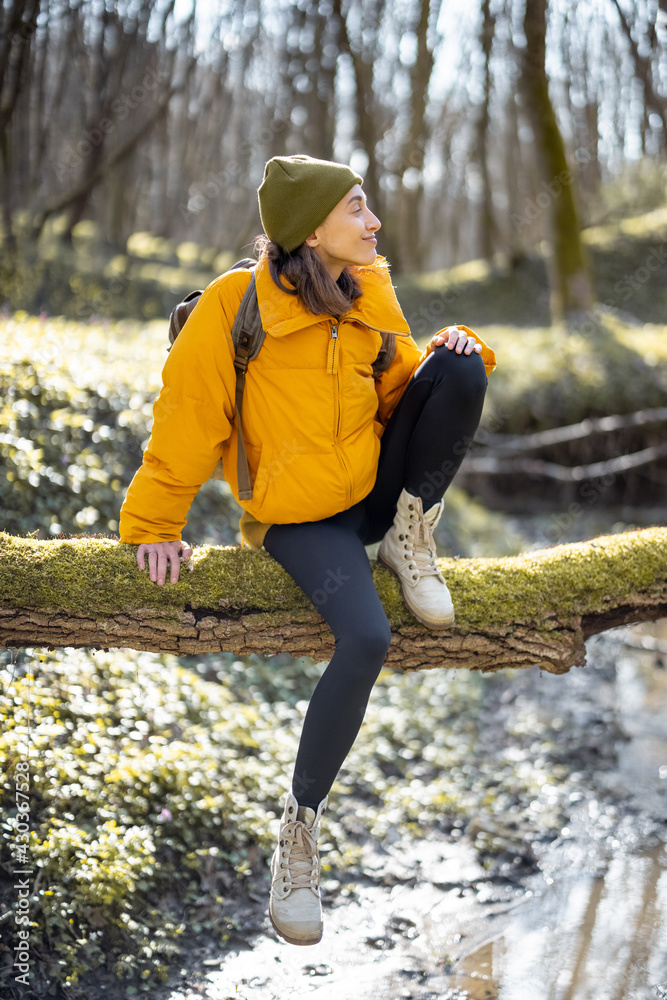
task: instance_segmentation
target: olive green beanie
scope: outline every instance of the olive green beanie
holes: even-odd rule
[[[289,252],[301,245],[327,217],[332,210],[355,184],[362,184],[364,180],[349,167],[340,163],[313,158],[302,154],[288,156],[275,156],[266,163],[263,181],[258,190],[260,216],[266,235],[285,250]]]

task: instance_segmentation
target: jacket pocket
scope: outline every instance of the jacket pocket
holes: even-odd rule
[[[245,508],[263,523],[288,523],[319,520],[346,508],[346,487],[340,459],[333,449],[327,453],[296,453],[275,449],[269,458],[263,454],[257,481],[258,486],[252,501],[244,504]]]

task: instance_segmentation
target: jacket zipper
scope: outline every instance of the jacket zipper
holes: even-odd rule
[[[332,323],[331,326],[331,335],[328,348],[327,371],[332,374],[338,374],[338,324]]]
[[[346,503],[350,504],[352,493],[352,480],[339,443],[341,411],[340,402],[340,382],[338,362],[339,348],[338,323],[331,323],[331,336],[329,342],[327,362],[327,371],[335,377],[334,390],[334,410],[335,414],[334,425],[334,445],[346,475]]]
[[[334,424],[334,441],[338,440],[340,428],[340,388],[338,362],[339,347],[338,332],[338,324],[331,323],[331,336],[329,342],[327,365],[327,371],[335,377],[334,390],[334,411],[335,415]]]

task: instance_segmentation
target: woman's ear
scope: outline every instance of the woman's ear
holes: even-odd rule
[[[315,247],[319,241],[316,233],[311,234],[304,242],[311,247]]]

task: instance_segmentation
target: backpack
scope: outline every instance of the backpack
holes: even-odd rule
[[[244,295],[235,318],[231,333],[235,350],[234,365],[236,372],[235,410],[238,418],[237,476],[238,480],[239,500],[251,500],[253,495],[242,429],[242,402],[248,363],[257,357],[264,341],[265,332],[262,326],[257,297],[254,270],[257,260],[245,258],[232,265],[229,270],[240,268],[252,269],[251,281]],[[196,290],[189,293],[171,312],[169,323],[169,333],[170,349],[199,300],[203,290]],[[374,380],[387,370],[394,358],[396,347],[396,334],[381,331],[382,345],[372,367]],[[223,479],[222,462],[219,461],[210,479]]]

